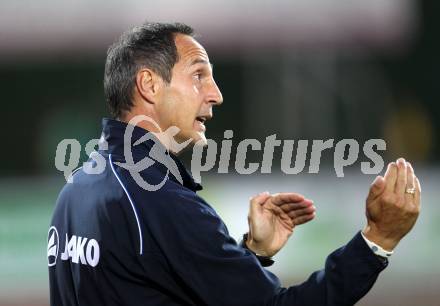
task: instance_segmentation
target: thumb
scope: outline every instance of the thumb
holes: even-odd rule
[[[270,196],[270,193],[266,191],[267,192],[263,192],[255,196],[250,198],[250,213],[252,216],[252,214],[260,212],[262,210],[262,206]]]
[[[371,201],[381,194],[384,189],[385,185],[385,181],[383,177],[381,176],[377,176],[371,185],[368,196],[367,197],[367,202],[369,202]]]

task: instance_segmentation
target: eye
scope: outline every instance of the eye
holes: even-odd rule
[[[200,81],[202,77],[202,73],[200,72],[196,72],[193,76],[196,80]]]

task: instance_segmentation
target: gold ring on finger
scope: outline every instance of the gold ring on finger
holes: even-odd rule
[[[415,193],[415,188],[408,188],[405,190],[405,194],[406,193],[414,195]]]

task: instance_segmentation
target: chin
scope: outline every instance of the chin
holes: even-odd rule
[[[204,132],[197,132],[193,135],[192,139],[192,143],[193,145],[204,146],[202,147],[207,146],[207,140]]]

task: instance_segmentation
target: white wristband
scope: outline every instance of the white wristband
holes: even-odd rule
[[[391,251],[387,251],[385,250],[380,246],[373,242],[372,242],[366,238],[364,234],[361,231],[361,234],[368,246],[373,252],[374,254],[383,257],[388,258],[395,252]]]

